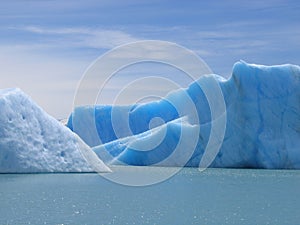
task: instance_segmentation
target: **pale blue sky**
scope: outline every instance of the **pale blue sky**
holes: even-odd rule
[[[165,1],[161,0],[143,1],[134,0],[124,1],[101,1],[90,0],[68,1],[51,0],[41,1],[34,0],[24,1],[12,1],[1,1],[0,14],[0,88],[20,87],[52,115],[59,118],[67,116],[72,109],[73,96],[79,80],[87,67],[99,56],[110,49],[119,45],[139,40],[154,39],[174,42],[192,50],[200,56],[209,65],[213,72],[226,77],[230,76],[233,64],[240,59],[250,63],[271,65],[289,63],[300,65],[300,4],[298,0],[292,1],[277,0],[271,1]]]

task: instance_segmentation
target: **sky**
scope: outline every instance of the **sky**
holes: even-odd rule
[[[100,0],[82,0],[74,1],[46,0],[42,1],[34,0],[11,0],[1,2],[0,17],[0,89],[19,87],[43,108],[57,119],[67,118],[73,108],[74,96],[80,80],[87,69],[97,58],[120,45],[143,40],[161,40],[176,43],[192,51],[204,60],[213,72],[226,78],[230,77],[234,63],[241,60],[251,63],[269,65],[290,63],[300,65],[300,1],[279,0],[265,1],[219,1],[213,0],[207,1],[153,0],[149,1],[137,0],[118,1]],[[107,104],[112,102],[110,91],[117,93],[124,85],[123,78],[130,77],[129,73],[140,72],[141,68],[137,66],[118,78],[107,87]],[[173,73],[173,69],[167,70],[158,66],[153,69],[154,76],[158,73]],[[142,92],[143,88],[137,88],[135,92]],[[147,85],[152,87],[157,89],[156,85]],[[151,71],[145,72],[150,75]]]

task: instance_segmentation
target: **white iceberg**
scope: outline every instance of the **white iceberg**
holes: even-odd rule
[[[81,139],[62,124],[45,112],[25,94],[19,89],[6,89],[0,91],[0,173],[30,173],[53,172],[107,172],[111,171]]]
[[[227,81],[216,75],[204,76],[190,85],[187,89],[182,89],[170,94],[160,101],[137,105],[123,106],[84,106],[75,108],[68,121],[68,127],[78,134],[89,146],[93,147],[97,154],[106,162],[110,164],[185,166],[199,167],[204,154],[211,149],[207,148],[212,132],[219,133],[211,128],[222,116],[212,118],[212,111],[203,89],[210,89],[209,80],[213,78],[218,83],[224,97],[226,121],[224,133],[219,140],[221,144],[219,151],[211,156],[210,167],[224,167],[279,168],[300,169],[300,67],[295,65],[263,66],[239,62],[234,65],[232,76]],[[155,118],[159,118],[165,123],[152,123]],[[187,96],[192,100],[193,106],[191,107],[186,100]],[[196,108],[198,119],[194,115],[192,107]],[[196,143],[192,142],[196,139],[194,134],[198,134]],[[173,154],[176,148],[177,153]]]

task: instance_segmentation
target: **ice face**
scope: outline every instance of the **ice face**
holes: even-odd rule
[[[31,98],[18,89],[6,89],[0,91],[0,173],[24,173],[47,172],[89,172],[93,171],[102,172],[107,172],[110,170],[79,137],[55,119],[45,112],[31,100]],[[85,160],[89,158],[89,163]]]
[[[146,165],[177,166],[188,166],[197,167],[204,155],[212,132],[212,126],[219,118],[212,118],[211,102],[208,102],[203,88],[209,88],[209,80],[213,78],[217,81],[223,94],[226,108],[226,127],[221,146],[218,153],[210,165],[212,167],[288,168],[300,169],[300,68],[294,65],[266,66],[247,64],[243,62],[239,62],[234,65],[232,76],[227,81],[216,75],[205,76],[191,84],[188,88],[171,93],[162,100],[145,104],[125,106],[88,106],[75,108],[68,121],[68,126],[78,134],[88,145],[92,146],[96,153],[106,162],[113,164]],[[197,143],[193,143],[194,139],[197,133]]]

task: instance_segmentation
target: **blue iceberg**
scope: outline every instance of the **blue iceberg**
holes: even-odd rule
[[[81,137],[96,153],[103,161],[109,164],[119,164],[143,166],[183,166],[194,167],[203,166],[233,168],[273,168],[300,169],[300,67],[293,65],[267,66],[248,64],[242,61],[235,64],[233,68],[232,76],[227,80],[217,75],[207,75],[194,82],[186,89],[181,89],[171,93],[161,100],[143,104],[137,104],[125,106],[113,106],[107,105],[85,106],[76,107],[69,118],[67,126]],[[218,95],[214,85],[217,83],[223,99],[213,97]],[[212,96],[208,96],[205,90],[211,90]],[[213,110],[219,107],[218,113],[214,114]]]

